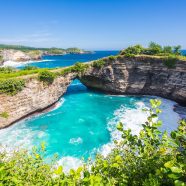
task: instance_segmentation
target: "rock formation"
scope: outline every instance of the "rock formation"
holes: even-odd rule
[[[1,51],[1,55],[3,59],[3,61],[11,61],[20,62],[32,60],[36,60],[41,59],[41,54],[39,52],[33,51],[25,52],[18,50],[9,49],[5,49]]]
[[[85,86],[116,94],[150,95],[154,95],[164,97],[186,105],[186,61],[177,60],[175,68],[167,68],[161,58],[138,56],[131,58],[127,58],[120,56],[113,59],[108,58],[104,59],[106,63],[100,68],[94,67],[90,64],[88,69],[79,77],[77,73],[71,72],[64,76],[57,77],[51,85],[46,85],[41,82],[35,77],[30,76],[24,77],[26,80],[26,87],[19,93],[13,96],[2,94],[0,94],[0,113],[7,112],[9,116],[8,118],[0,117],[0,128],[5,127],[35,112],[39,112],[56,103],[59,99],[66,91],[67,88],[73,79],[78,78]]]
[[[76,74],[72,73],[69,74],[63,77],[59,77],[55,79],[53,83],[51,85],[47,85],[42,82],[41,82],[35,77],[36,78],[29,77],[25,79],[26,81],[26,87],[20,92],[13,96],[2,94],[0,96],[0,113],[6,112],[9,116],[6,118],[0,117],[0,128],[3,128],[10,125],[15,122],[22,118],[23,118],[33,113],[42,111],[44,109],[51,106],[57,102],[61,96],[65,93],[68,86],[71,82],[76,76]]]
[[[104,67],[100,69],[96,68],[91,68],[82,76],[81,81],[84,85],[90,88],[95,88],[104,91],[116,94],[122,94],[145,95],[152,95],[159,96],[173,100],[181,104],[186,105],[186,61],[180,60],[176,61],[176,65],[175,68],[168,68],[164,63],[163,59],[149,56],[138,56],[131,58],[119,57],[113,60],[107,59],[107,63]]]

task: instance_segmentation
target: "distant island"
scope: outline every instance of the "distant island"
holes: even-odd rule
[[[75,54],[82,54],[91,53],[91,51],[85,51],[85,50],[74,47],[75,48],[67,48],[67,49],[51,47],[53,48],[39,48],[26,46],[18,45],[10,45],[0,44],[0,65],[2,65],[4,61],[9,61],[22,62],[32,60],[39,60],[43,57],[41,56],[49,55],[54,56],[52,55],[56,55]]]

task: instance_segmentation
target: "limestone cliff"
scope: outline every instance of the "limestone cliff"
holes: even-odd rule
[[[0,128],[3,128],[10,125],[18,120],[27,116],[33,113],[42,111],[44,109],[52,105],[58,101],[61,96],[65,93],[68,86],[71,82],[76,76],[76,74],[72,73],[63,77],[59,77],[55,79],[53,83],[51,85],[47,85],[42,82],[38,81],[37,78],[31,78],[33,77],[26,78],[25,76],[26,84],[24,90],[13,96],[2,94],[0,96],[0,113],[7,112],[9,116],[6,118],[0,117]]]
[[[1,55],[3,59],[3,61],[11,61],[20,62],[32,60],[36,60],[41,59],[42,55],[42,53],[38,51],[33,51],[25,52],[18,50],[9,49],[5,49],[1,51]]]
[[[106,59],[106,65],[100,69],[96,68],[91,68],[82,76],[81,81],[85,85],[90,88],[95,88],[104,91],[116,94],[153,95],[159,96],[173,100],[182,104],[186,105],[186,61],[180,60],[176,61],[175,68],[170,68],[166,67],[162,58],[158,57],[142,56],[138,56],[131,58],[126,58],[121,56],[112,60]]]

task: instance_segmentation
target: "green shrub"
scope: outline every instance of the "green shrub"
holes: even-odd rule
[[[108,59],[111,60],[115,60],[116,58],[116,56],[109,56]]]
[[[111,186],[174,186],[185,186],[186,174],[186,166],[185,162],[186,152],[185,133],[186,135],[186,121],[181,120],[177,130],[173,131],[169,135],[166,131],[162,132],[157,128],[161,126],[162,122],[158,120],[158,114],[162,111],[158,108],[161,103],[159,100],[151,100],[151,108],[146,110],[149,115],[146,122],[142,125],[142,129],[138,135],[133,135],[130,129],[125,130],[122,123],[117,124],[117,129],[121,132],[122,139],[118,141],[115,141],[115,147],[107,157],[98,154],[94,162],[89,161],[84,166],[80,167],[76,170],[71,169],[69,173],[65,174],[61,166],[54,166],[56,163],[56,157],[54,157],[50,164],[45,162],[44,159],[46,152],[44,143],[39,149],[34,148],[32,154],[24,151],[15,151],[11,156],[5,152],[0,151],[0,184],[4,186],[15,185],[62,185],[66,186],[71,185],[83,186],[96,185],[102,186],[106,185]]]
[[[106,62],[105,61],[100,59],[101,60],[97,60],[93,62],[93,67],[100,68],[104,66]]]
[[[179,44],[178,46],[174,46],[174,54],[179,55],[181,55],[181,46]]]
[[[128,54],[138,55],[142,53],[144,49],[141,45],[134,45],[136,46],[131,46],[120,52],[121,55],[130,55]]]
[[[56,76],[55,73],[45,70],[45,71],[40,72],[38,76],[39,80],[48,84],[52,84]]]
[[[0,67],[0,73],[7,73],[5,74],[9,73],[7,74],[18,71],[14,68],[12,67]]]
[[[176,62],[178,59],[177,57],[173,56],[169,56],[165,58],[164,59],[164,65],[168,67],[169,68],[175,68]]]
[[[2,112],[1,114],[0,112],[0,117],[2,117],[6,119],[10,116],[9,115],[7,112]]]
[[[25,81],[21,79],[3,79],[5,80],[1,80],[0,83],[0,93],[5,93],[10,95],[14,95],[16,94],[23,89],[25,85]]]
[[[135,54],[126,53],[124,56],[130,58],[135,57]]]
[[[24,67],[23,70],[34,70],[39,69],[39,68],[35,66],[30,66],[28,65]]]
[[[72,73],[73,72],[83,73],[88,67],[89,65],[88,64],[84,64],[80,62],[76,62],[78,63],[75,63],[74,67],[73,65],[71,71],[72,69]]]

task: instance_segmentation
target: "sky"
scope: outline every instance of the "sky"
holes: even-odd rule
[[[64,48],[73,47],[77,47],[89,50],[118,50],[134,44],[140,44],[147,46],[150,41],[154,41],[163,45],[180,45],[186,50],[186,0],[0,0],[0,43],[7,44],[15,44],[39,47],[59,47]]]

